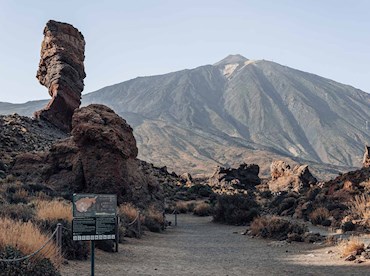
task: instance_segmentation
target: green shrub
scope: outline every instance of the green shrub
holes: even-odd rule
[[[221,195],[218,196],[216,205],[214,211],[213,217],[215,222],[228,223],[226,224],[240,225],[245,224],[253,220],[259,213],[259,207],[255,200],[249,196],[239,195]]]

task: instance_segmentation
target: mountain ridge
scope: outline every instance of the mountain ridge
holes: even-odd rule
[[[306,161],[313,164],[331,164],[341,169],[359,166],[364,145],[370,138],[369,134],[364,127],[370,116],[370,96],[365,92],[320,76],[295,69],[266,60],[251,60],[239,55],[230,55],[217,63],[155,76],[141,77],[102,88],[94,92],[83,95],[82,104],[99,103],[108,105],[132,124],[141,154],[141,158],[160,165],[165,165],[178,171],[186,171],[186,166],[194,173],[207,173],[215,165],[231,165],[237,162],[247,161],[263,163],[262,172],[268,171],[267,162],[280,157],[292,162]],[[6,109],[0,103],[0,114]],[[265,156],[261,158],[256,155]]]

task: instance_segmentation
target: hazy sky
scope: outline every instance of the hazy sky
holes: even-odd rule
[[[35,77],[38,66],[41,42],[43,38],[42,32],[46,22],[50,19],[71,23],[82,32],[86,40],[85,67],[87,75],[84,93],[90,92],[106,86],[140,76],[155,75],[217,62],[229,54],[240,54],[250,59],[265,59],[305,71],[311,72],[370,92],[370,1],[314,0],[242,0],[238,1],[232,0],[138,0],[122,1],[65,0],[61,1],[45,0],[0,0],[0,101],[17,102],[49,98],[46,88],[40,85]]]

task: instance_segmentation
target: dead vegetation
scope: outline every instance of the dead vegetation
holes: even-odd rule
[[[27,255],[33,253],[39,249],[48,241],[49,237],[42,233],[41,232],[36,225],[31,222],[24,222],[16,221],[6,218],[0,218],[0,250],[2,251],[9,247],[19,250],[22,254]],[[45,249],[40,251],[40,253],[35,256],[35,259],[45,258],[48,259],[58,268],[61,263],[61,257],[58,252],[58,250],[54,242],[49,242]]]

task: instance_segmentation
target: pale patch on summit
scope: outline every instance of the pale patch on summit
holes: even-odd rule
[[[233,64],[226,64],[223,71],[223,75],[228,78],[230,77],[239,65],[240,64],[237,63]]]

